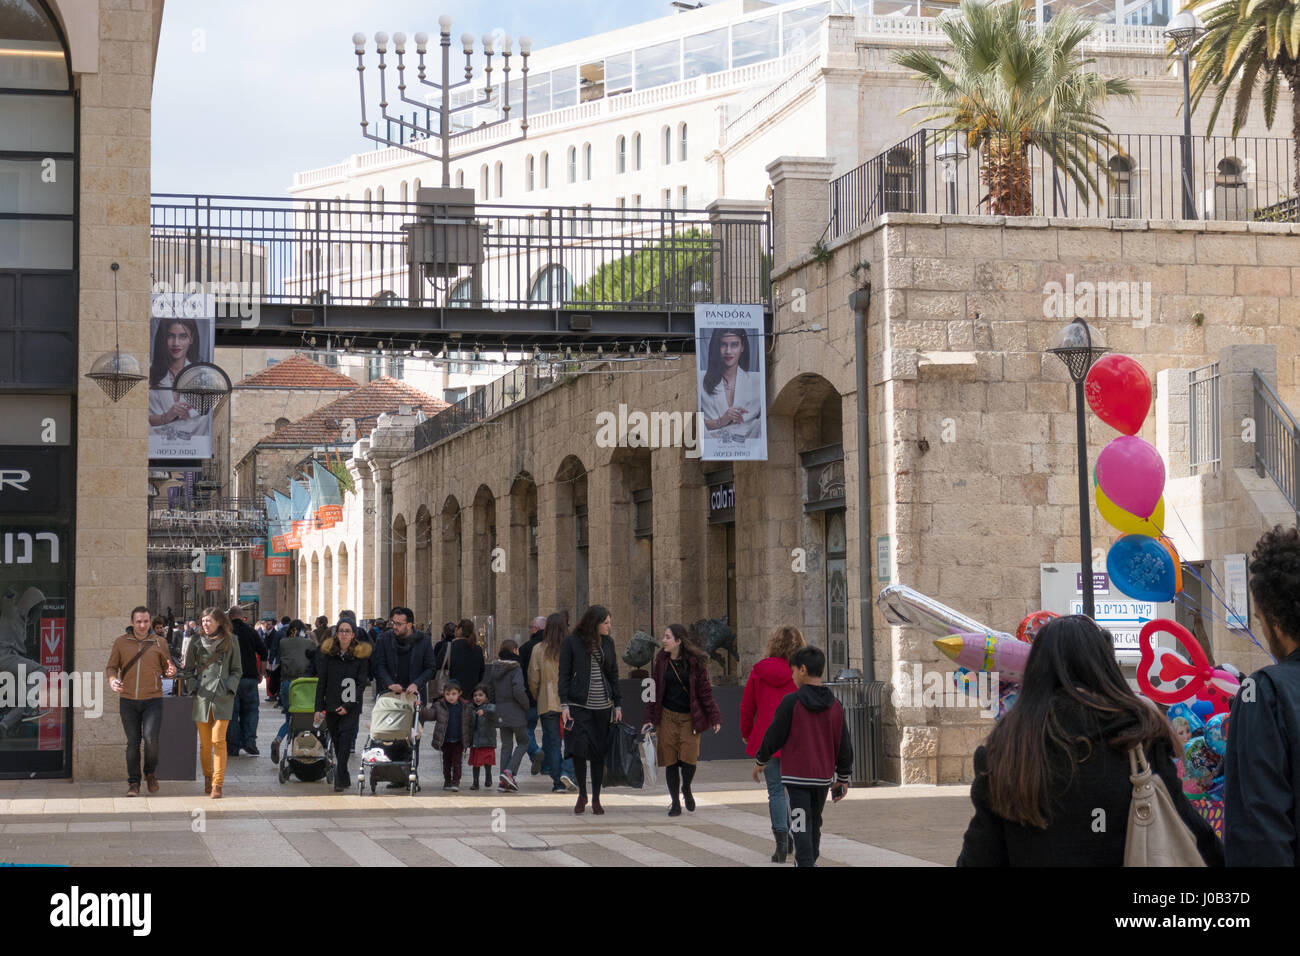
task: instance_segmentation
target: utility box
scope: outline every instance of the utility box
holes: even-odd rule
[[[485,226],[475,221],[474,190],[465,188],[420,188],[415,199],[419,205],[416,221],[401,227],[406,234],[407,262],[414,274],[417,268],[426,279],[444,279],[456,277],[462,269],[481,266],[484,259]]]

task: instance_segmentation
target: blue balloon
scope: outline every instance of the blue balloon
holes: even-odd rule
[[[1196,732],[1203,728],[1205,722],[1192,709],[1185,701],[1169,706],[1167,716],[1171,722],[1175,719],[1180,718],[1187,720],[1190,732]]]
[[[1222,756],[1226,753],[1226,727],[1228,715],[1220,713],[1211,717],[1207,722],[1204,734],[1207,743],[1214,752]]]
[[[1155,539],[1147,535],[1131,534],[1119,538],[1108,551],[1106,564],[1109,577],[1123,593],[1137,600],[1161,603],[1172,601],[1176,592],[1176,571],[1171,554]]]
[[[1213,713],[1213,705],[1210,701],[1198,700],[1192,706],[1193,712],[1203,720],[1208,720]]]

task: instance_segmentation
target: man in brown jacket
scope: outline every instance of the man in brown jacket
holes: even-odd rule
[[[129,797],[139,796],[141,779],[140,742],[144,743],[144,776],[150,793],[158,793],[159,785],[155,774],[159,751],[159,734],[162,718],[162,677],[172,678],[178,672],[165,640],[151,633],[152,616],[148,608],[141,606],[132,610],[130,631],[118,637],[112,646],[106,672],[111,688],[120,695],[119,710],[127,740],[126,755]]]

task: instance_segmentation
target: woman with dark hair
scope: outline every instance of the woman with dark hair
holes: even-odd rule
[[[462,688],[473,688],[482,683],[486,669],[484,650],[478,643],[474,622],[469,619],[462,619],[456,628],[456,637],[447,649],[449,678],[458,681]]]
[[[705,428],[711,432],[719,432],[733,439],[755,438],[762,434],[763,386],[761,373],[751,369],[748,332],[743,329],[713,329],[708,348],[707,366],[699,383],[700,406]]]
[[[443,624],[440,640],[433,647],[435,670],[441,670],[445,655],[456,636],[456,624],[450,621]]]
[[[527,678],[529,689],[535,699],[542,729],[543,772],[551,776],[553,783],[552,793],[573,792],[577,790],[571,758],[561,759],[562,744],[561,725],[561,706],[558,690],[559,659],[566,632],[563,614],[553,613],[547,617],[542,640],[530,658]]]
[[[198,325],[194,319],[162,319],[154,336],[149,381],[149,425],[155,427],[185,423],[182,427],[189,434],[205,433],[207,417],[176,397],[172,389],[177,376],[187,367],[200,361],[200,341]]]
[[[559,659],[557,687],[565,733],[565,753],[573,759],[579,791],[574,813],[582,814],[587,806],[586,769],[590,761],[592,786],[591,802],[593,814],[602,815],[604,811],[599,799],[604,769],[604,759],[610,742],[611,722],[622,721],[621,700],[614,643],[610,635],[612,623],[608,608],[597,605],[588,608],[575,630],[562,644]]]
[[[747,755],[756,756],[779,703],[785,696],[796,692],[790,661],[791,656],[805,644],[801,630],[788,624],[777,629],[769,640],[763,658],[752,668],[744,689],[740,709],[740,729]],[[781,779],[781,762],[778,750],[767,762],[764,772],[768,795],[769,812],[776,849],[770,861],[784,864],[793,849],[790,827],[788,795]]]
[[[1150,768],[1163,780],[1181,819],[1194,834],[1200,854],[1208,865],[1224,865],[1223,849],[1212,827],[1187,802],[1173,764],[1175,741],[1171,725],[1156,707],[1130,690],[1115,660],[1110,635],[1085,616],[1075,615],[1051,620],[1034,639],[1018,699],[974,755],[975,780],[970,794],[976,810],[966,832],[958,866],[1123,866],[1131,792],[1129,750],[1140,747]]]
[[[349,759],[354,749],[360,721],[364,688],[370,682],[372,645],[357,638],[351,620],[340,619],[331,635],[320,645],[317,662],[316,712],[327,725],[336,755],[334,790],[340,792],[347,790],[350,784]]]
[[[227,760],[226,731],[233,714],[235,698],[242,674],[241,652],[228,615],[218,608],[206,608],[200,618],[201,632],[198,639],[191,641],[187,648],[182,674],[183,693],[194,698],[192,717],[196,724],[200,743],[199,754],[205,781],[205,792],[213,799],[221,799]]]
[[[668,816],[680,816],[679,789],[688,813],[696,810],[691,785],[699,758],[700,735],[711,726],[716,735],[721,729],[720,712],[713,698],[705,652],[688,637],[686,629],[681,624],[669,624],[663,633],[662,646],[653,663],[654,692],[646,706],[644,730],[657,729],[657,764],[664,767],[671,800]]]

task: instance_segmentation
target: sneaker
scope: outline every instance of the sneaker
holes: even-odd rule
[[[145,777],[147,788],[150,793],[157,793],[160,788],[159,783],[155,774],[146,774]]]
[[[497,793],[506,793],[510,791],[504,776],[498,780]]]
[[[140,797],[140,785],[137,781],[136,783],[129,783],[128,786],[127,797]]]
[[[256,746],[257,745],[249,745],[244,748],[245,752],[249,755],[256,756],[260,756],[260,752]]]
[[[504,771],[501,775],[501,781],[504,787],[513,792],[518,792],[519,788],[516,782],[513,774],[508,771]]]
[[[562,774],[560,780],[561,780],[561,784],[568,793],[576,792],[578,789],[576,782],[567,774]]]
[[[478,782],[475,782],[471,784],[469,789],[472,791],[477,791],[481,788]]]
[[[448,792],[452,791],[456,789],[449,782],[442,787],[442,791],[448,791]]]
[[[458,785],[454,784],[449,788],[453,792],[458,792],[460,788],[459,787]]]
[[[533,775],[537,775],[541,774],[544,761],[544,753],[540,751],[533,755],[532,759],[531,774]]]
[[[560,785],[554,785],[551,791],[554,794],[568,793],[569,792],[564,786]]]
[[[272,762],[276,764],[280,763],[280,749],[281,741],[278,737],[272,741],[270,754]]]

